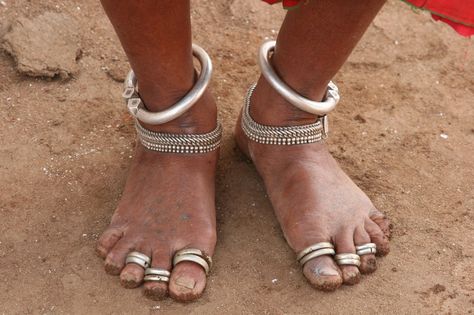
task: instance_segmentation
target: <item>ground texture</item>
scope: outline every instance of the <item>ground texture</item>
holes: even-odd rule
[[[0,314],[116,314],[123,313],[146,314],[325,314],[394,313],[400,314],[471,313],[474,308],[474,86],[474,48],[472,40],[459,37],[447,26],[431,21],[427,15],[413,13],[405,4],[389,1],[351,57],[335,79],[342,91],[342,101],[331,117],[330,149],[344,168],[393,222],[392,253],[379,261],[379,270],[354,287],[345,287],[333,293],[317,292],[309,286],[283,238],[255,169],[235,148],[231,132],[246,89],[258,76],[256,53],[258,45],[266,38],[275,38],[284,12],[254,0],[194,0],[192,13],[195,41],[208,50],[215,64],[213,86],[225,132],[217,183],[218,237],[214,268],[204,298],[187,306],[168,300],[156,302],[145,299],[140,290],[121,289],[117,278],[104,274],[102,260],[94,255],[95,240],[107,225],[121,193],[135,140],[132,122],[120,98],[122,80],[128,67],[126,59],[98,1],[49,1],[6,0],[0,2],[0,36],[4,38],[0,55],[0,263]],[[58,42],[57,59],[45,57],[44,49],[24,49],[29,34],[32,45],[42,45],[37,37],[49,29],[44,14],[74,30],[58,26],[57,34],[44,36]],[[34,56],[35,52],[53,64],[41,64]],[[30,77],[57,73],[57,79]],[[22,60],[32,61],[34,66],[16,63]]]

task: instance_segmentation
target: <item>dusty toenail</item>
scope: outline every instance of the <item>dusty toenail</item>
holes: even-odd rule
[[[127,273],[126,273],[121,276],[122,281],[131,282],[139,282],[139,280],[137,276],[133,274]]]
[[[344,271],[344,283],[348,284],[350,285],[359,283],[360,279],[360,273],[355,271]]]
[[[144,294],[149,298],[155,300],[159,300],[165,298],[167,294],[167,290],[159,287],[155,287],[153,288],[149,288],[145,289]]]
[[[371,269],[375,269],[377,266],[376,260],[375,258],[371,258],[367,260],[366,263],[365,262],[367,268]]]
[[[121,269],[120,267],[112,265],[107,265],[106,264],[105,269],[108,274],[114,275],[118,275],[120,273]]]
[[[175,284],[179,285],[179,286],[187,288],[193,290],[196,284],[196,281],[193,279],[192,279],[185,277],[180,277],[175,280]]]
[[[326,267],[322,267],[320,268],[316,268],[315,270],[315,274],[317,274],[319,276],[336,276],[340,274],[335,270],[331,268]]]

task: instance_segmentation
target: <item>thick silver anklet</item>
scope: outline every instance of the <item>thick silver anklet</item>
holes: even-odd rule
[[[251,140],[262,144],[281,145],[292,145],[312,143],[320,141],[326,138],[327,126],[327,116],[319,117],[317,121],[312,124],[292,126],[270,126],[257,123],[250,115],[250,105],[251,97],[256,86],[256,83],[249,88],[245,101],[241,123],[242,128],[247,137]]]
[[[327,136],[329,131],[327,114],[335,108],[340,99],[337,86],[331,81],[328,85],[325,98],[322,102],[312,101],[302,96],[296,92],[280,79],[272,67],[269,61],[269,54],[274,51],[276,42],[274,41],[269,41],[264,43],[261,47],[259,55],[259,64],[263,75],[271,86],[287,101],[293,105],[306,112],[313,114],[318,115],[315,122],[311,124],[291,126],[270,126],[260,124],[253,120],[250,114],[250,107],[251,97],[256,85],[254,84],[249,89],[245,101],[241,123],[242,128],[244,132],[250,140],[263,144],[280,145],[293,145],[313,143],[324,140]]]
[[[185,154],[204,153],[210,152],[218,148],[221,142],[222,128],[221,124],[219,122],[216,128],[211,132],[203,134],[176,134],[155,132],[144,128],[137,120],[136,122],[136,127],[138,138],[143,146],[150,150],[168,153],[181,153]]]
[[[135,122],[138,138],[143,146],[150,150],[167,153],[180,153],[185,154],[206,153],[215,150],[220,146],[222,133],[222,127],[220,123],[217,123],[217,127],[212,131],[204,134],[180,134],[164,133],[152,131],[145,128],[139,123],[142,122],[152,125],[160,125],[176,119],[192,107],[200,98],[209,84],[212,72],[212,65],[209,55],[200,47],[193,43],[193,53],[201,63],[201,71],[197,81],[191,90],[178,102],[166,110],[158,112],[149,112],[141,98],[138,91],[138,84],[133,70],[130,71],[124,83],[124,88],[123,97],[130,113],[135,117]]]

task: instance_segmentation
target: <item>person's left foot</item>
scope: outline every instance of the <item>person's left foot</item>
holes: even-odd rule
[[[260,144],[249,140],[241,128],[241,118],[238,119],[235,134],[236,140],[241,150],[253,160],[257,170],[262,177],[268,194],[284,234],[290,246],[296,253],[311,245],[321,242],[330,242],[335,245],[336,253],[355,253],[355,246],[371,242],[376,243],[378,253],[383,256],[389,252],[388,238],[389,224],[384,215],[378,211],[369,199],[342,170],[329,152],[324,143],[316,143],[290,146]],[[306,277],[316,288],[328,291],[336,289],[343,283],[354,284],[359,282],[360,274],[373,272],[376,268],[375,255],[361,255],[361,266],[338,266],[330,256],[322,256],[311,260],[305,264],[303,270]],[[299,111],[284,101],[261,79],[251,100],[250,112],[253,119],[262,124],[278,126],[305,124],[315,121],[315,117]]]

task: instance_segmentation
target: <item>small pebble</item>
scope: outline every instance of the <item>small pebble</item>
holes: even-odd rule
[[[444,139],[448,139],[448,135],[444,133],[443,133],[439,135],[441,136],[440,137]]]

